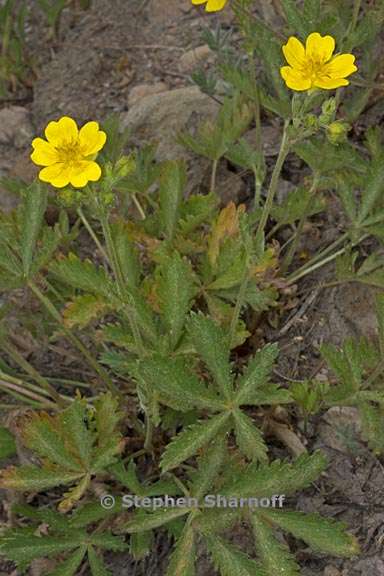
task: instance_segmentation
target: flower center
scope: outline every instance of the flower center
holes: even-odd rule
[[[321,60],[317,59],[313,58],[308,58],[307,63],[307,73],[308,75],[312,80],[318,78],[320,74],[321,75],[324,64]]]
[[[71,141],[71,142],[64,144],[57,148],[59,158],[59,162],[66,164],[73,164],[83,160],[84,157],[79,143],[78,141]]]

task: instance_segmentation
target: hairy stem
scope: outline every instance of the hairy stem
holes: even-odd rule
[[[259,246],[266,225],[270,214],[277,189],[281,171],[286,158],[289,152],[291,143],[288,137],[288,132],[289,120],[286,120],[284,126],[284,130],[279,153],[272,175],[271,180],[263,210],[258,226],[256,234],[256,244]]]
[[[133,335],[137,348],[140,352],[141,357],[145,355],[145,350],[138,324],[137,324],[135,316],[135,311],[127,300],[129,296],[128,289],[124,279],[118,254],[115,245],[107,213],[102,208],[100,216],[100,219],[102,226],[108,254],[111,267],[116,280],[120,298],[125,305],[125,313]]]
[[[281,269],[283,273],[288,269],[295,255],[299,242],[301,236],[311,207],[312,201],[318,186],[320,176],[316,173],[314,176],[311,188],[310,189],[307,202],[298,224],[294,237],[293,241],[284,259]]]

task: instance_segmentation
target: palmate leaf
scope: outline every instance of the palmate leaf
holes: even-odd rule
[[[65,560],[59,564],[57,568],[49,572],[48,576],[75,576],[85,556],[87,551],[87,545],[83,545],[79,548]]]
[[[77,326],[80,328],[86,327],[90,322],[101,319],[107,312],[109,308],[108,304],[104,298],[90,294],[83,294],[76,297],[66,305],[63,314],[64,323],[69,329]]]
[[[256,561],[251,559],[243,552],[231,545],[223,539],[216,536],[206,536],[205,542],[210,553],[215,566],[219,571],[221,576],[265,576],[265,572],[260,567]]]
[[[189,513],[189,509],[177,507],[173,508],[167,508],[144,514],[142,513],[135,513],[130,520],[121,526],[120,531],[123,533],[129,533],[129,534],[151,530],[158,528],[168,523]]]
[[[38,536],[34,535],[29,529],[17,529],[5,532],[1,537],[0,542],[0,553],[5,555],[10,560],[11,560],[21,567],[25,567],[33,560],[39,558],[49,558],[64,552],[72,550],[81,546],[86,538],[86,534],[79,532],[74,532],[70,535],[50,536],[51,535]]]
[[[173,550],[169,564],[167,569],[166,576],[195,576],[195,559],[196,555],[195,544],[195,535],[193,529],[190,525],[186,525]]]
[[[229,412],[215,416],[208,420],[200,422],[185,429],[172,440],[167,446],[162,456],[161,463],[162,472],[165,472],[179,465],[180,463],[194,455],[198,450],[212,440],[226,424],[230,416]]]
[[[116,401],[109,392],[99,397],[95,403],[96,417],[96,429],[94,428],[91,415],[84,401],[77,399],[67,408],[55,416],[51,416],[45,413],[37,413],[22,420],[20,426],[20,438],[26,446],[35,452],[42,460],[42,466],[33,466],[10,467],[0,471],[0,487],[9,489],[37,491],[79,481],[66,495],[59,508],[66,512],[80,498],[88,487],[92,475],[114,463],[115,457],[123,447],[121,436],[117,430],[119,415]],[[109,410],[113,411],[111,416]]]
[[[180,217],[178,226],[181,233],[185,236],[189,234],[202,224],[211,220],[216,208],[217,202],[216,194],[210,193],[205,195],[197,194],[192,195],[182,203],[180,210]]]
[[[281,0],[281,2],[284,12],[285,17],[288,24],[292,31],[299,34],[303,40],[306,38],[309,33],[313,31],[309,26],[309,24],[303,17],[302,10],[298,9],[296,1],[292,0]]]
[[[258,517],[255,512],[251,518],[255,540],[255,547],[261,562],[262,567],[266,576],[276,576],[277,574],[283,576],[300,576],[300,569],[294,557],[286,546],[277,541],[269,525]]]
[[[88,548],[88,560],[90,567],[92,576],[112,576],[112,573],[108,570],[106,568],[103,561],[102,557],[96,553],[94,547],[90,546]]]
[[[215,410],[220,410],[223,405],[216,393],[208,389],[204,383],[186,367],[186,362],[184,358],[168,359],[160,356],[149,359],[146,359],[138,363],[137,373],[141,380],[152,389],[158,393],[160,400],[172,408],[179,411],[186,412],[194,408],[209,408]]]
[[[169,240],[173,239],[176,229],[180,213],[180,208],[186,181],[186,169],[183,161],[166,161],[161,168],[159,197],[160,201],[160,218],[164,235]]]
[[[198,460],[198,468],[191,476],[192,484],[191,489],[191,493],[198,500],[208,493],[213,486],[222,468],[227,450],[226,440],[224,436],[218,436],[213,440],[203,452],[202,456]]]
[[[21,432],[21,438],[25,446],[34,451],[41,457],[47,459],[52,463],[63,468],[77,472],[82,472],[84,468],[77,454],[72,452],[67,445],[65,439],[58,430],[58,419],[44,412],[37,412],[19,420],[19,424]]]
[[[14,438],[7,428],[0,426],[0,459],[6,458],[16,453],[16,446]]]
[[[28,277],[32,265],[33,255],[43,222],[44,215],[47,205],[47,189],[43,184],[36,182],[26,189],[20,216],[22,233],[21,238],[21,254],[24,274]]]
[[[75,254],[71,253],[67,257],[56,261],[49,268],[50,272],[60,279],[63,282],[77,289],[83,290],[89,293],[102,295],[109,301],[114,293],[114,287],[112,282],[105,271],[103,267],[96,267],[94,263],[89,260],[80,260]]]
[[[190,308],[193,297],[196,293],[195,280],[191,265],[186,259],[182,259],[178,253],[174,252],[171,256],[165,259],[158,270],[160,277],[157,291],[160,301],[160,309],[162,314],[162,318],[170,341],[172,351],[179,341],[182,334],[186,316]]]
[[[112,235],[114,242],[117,257],[119,261],[121,271],[125,282],[129,288],[134,288],[138,286],[140,278],[140,265],[138,255],[133,242],[132,242],[128,227],[123,220],[118,220],[112,223],[111,228]]]
[[[39,491],[74,482],[83,476],[83,473],[68,472],[67,470],[57,467],[49,470],[40,468],[32,465],[26,465],[18,467],[9,467],[0,471],[0,487],[6,489],[11,489],[19,491]]]
[[[234,410],[233,415],[235,426],[235,432],[237,444],[242,452],[252,461],[267,461],[267,449],[261,433],[250,418],[244,413],[239,410]]]
[[[291,463],[277,460],[268,465],[262,465],[250,464],[243,473],[239,473],[237,478],[228,482],[221,488],[220,493],[227,496],[250,497],[269,497],[275,494],[291,494],[310,485],[326,469],[327,461],[322,452],[318,451],[310,455],[304,454]]]
[[[249,362],[242,376],[239,377],[237,381],[237,389],[236,402],[239,406],[241,405],[254,404],[255,393],[257,395],[259,389],[268,384],[269,378],[278,355],[278,347],[275,343],[267,346],[262,349],[257,351],[255,355]]]
[[[350,557],[359,553],[359,546],[354,536],[348,534],[345,530],[346,526],[340,522],[336,522],[331,519],[324,518],[318,514],[307,514],[302,512],[264,509],[256,513],[262,521],[265,521],[293,534],[293,536],[306,542],[313,550],[340,557]]]
[[[188,323],[188,331],[193,344],[196,350],[212,374],[221,393],[227,399],[231,397],[233,389],[231,370],[231,366],[229,360],[229,342],[228,335],[211,319],[201,314],[192,314]]]

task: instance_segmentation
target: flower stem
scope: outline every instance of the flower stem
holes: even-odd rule
[[[61,327],[67,337],[71,342],[81,353],[85,358],[89,364],[99,376],[111,392],[118,394],[118,390],[105,370],[91,354],[83,344],[70,330],[64,323],[60,314],[50,300],[46,297],[32,280],[28,280],[28,285],[31,290],[46,309],[51,316]]]
[[[127,300],[129,293],[124,279],[118,254],[115,245],[107,213],[101,208],[100,215],[100,219],[106,244],[110,264],[117,283],[120,299],[125,305],[125,314],[129,323],[137,348],[140,352],[141,357],[146,355],[146,353],[140,331],[136,321],[134,309]],[[129,309],[127,311],[127,305]]]
[[[216,160],[213,160],[211,175],[210,186],[210,192],[214,194],[216,189],[216,180],[218,164],[218,159],[214,159]]]
[[[37,382],[44,391],[45,392],[61,406],[66,406],[67,404],[64,400],[52,385],[29,363],[9,341],[2,341],[1,346],[4,350],[31,378]],[[39,388],[38,390],[39,394],[40,392]]]
[[[235,339],[236,329],[240,315],[242,306],[243,306],[249,279],[249,270],[248,263],[245,269],[237,296],[236,302],[233,313],[231,321],[230,330],[230,338],[229,336],[230,347],[235,344]]]
[[[271,180],[263,210],[258,226],[256,234],[256,245],[259,246],[269,216],[272,208],[274,199],[277,189],[281,171],[286,158],[290,150],[291,141],[288,137],[288,127],[291,120],[286,120],[284,124],[284,130],[279,153],[272,175]]]
[[[77,210],[77,212],[82,222],[93,240],[98,248],[104,259],[104,260],[108,262],[108,257],[96,234],[93,229],[90,223],[84,214],[80,206]]]
[[[316,257],[309,261],[306,265],[302,267],[290,276],[288,276],[288,286],[294,283],[301,278],[314,271],[318,269],[324,265],[332,261],[344,253],[345,253],[349,246],[347,245],[330,255],[324,258],[325,254],[329,252],[336,247],[342,243],[350,235],[347,233],[345,233],[335,242]],[[354,247],[360,243],[370,235],[368,234],[363,234],[359,239],[352,243],[351,243],[350,247]],[[319,259],[321,255],[322,259]]]
[[[281,270],[284,274],[289,267],[293,259],[297,249],[299,241],[305,225],[314,195],[317,189],[320,178],[319,174],[315,173],[314,176],[311,188],[310,189],[307,202],[298,224],[297,228],[294,234],[294,238],[292,243],[284,259]]]

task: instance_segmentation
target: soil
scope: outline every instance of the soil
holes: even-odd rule
[[[57,38],[52,40],[35,3],[28,31],[28,44],[36,73],[31,88],[22,88],[0,107],[20,105],[28,112],[27,125],[37,135],[48,121],[65,114],[75,117],[80,123],[96,118],[101,121],[112,113],[125,114],[130,108],[135,95],[190,86],[188,60],[191,50],[204,44],[201,33],[208,27],[212,30],[218,21],[230,29],[234,21],[229,10],[207,18],[191,6],[189,0],[93,0],[89,9],[84,11],[72,6],[64,11]],[[299,438],[308,449],[322,448],[329,457],[330,466],[314,487],[303,492],[293,504],[297,509],[318,512],[344,521],[359,540],[363,551],[359,557],[346,561],[317,555],[296,542],[297,553],[305,576],[384,576],[384,505],[383,501],[384,471],[383,460],[375,457],[358,438],[358,416],[353,412],[330,412],[311,420],[305,433],[297,414],[289,417]],[[301,379],[321,375],[325,371],[319,355],[319,346],[324,340],[340,344],[347,336],[376,338],[377,328],[373,308],[374,291],[365,286],[351,284],[325,289],[318,288],[332,276],[332,267],[314,275],[298,285],[296,294],[292,295],[293,304],[279,320],[279,328],[270,327],[263,336],[266,340],[279,342],[281,353],[275,376],[283,381],[290,378]],[[114,575],[161,576],[165,575],[170,543],[164,533],[157,536],[152,552],[144,561],[136,562],[127,554],[107,556],[108,567]],[[0,141],[0,174],[20,177],[28,182],[35,174],[28,157],[30,138]],[[329,243],[337,233],[340,213],[336,204],[327,220],[307,231],[305,248],[311,251]],[[50,370],[62,355],[63,350],[40,353],[31,342],[34,362]],[[280,126],[268,123],[264,126],[271,164],[276,155]],[[285,194],[301,167],[293,160],[286,163],[280,193]],[[202,550],[196,573],[200,576],[214,576],[212,567]],[[15,198],[0,189],[0,205],[8,209],[15,204]],[[240,527],[230,536],[246,548],[249,544]],[[287,449],[277,441],[272,448],[276,456],[287,457]],[[12,567],[8,564],[1,564],[0,574],[12,574]],[[67,369],[75,372],[78,366],[68,356]],[[247,200],[247,187],[236,190],[242,200]],[[234,198],[232,185],[225,193],[225,202]],[[272,2],[264,2],[263,10],[272,10]],[[349,427],[348,442],[344,433],[346,422]]]

